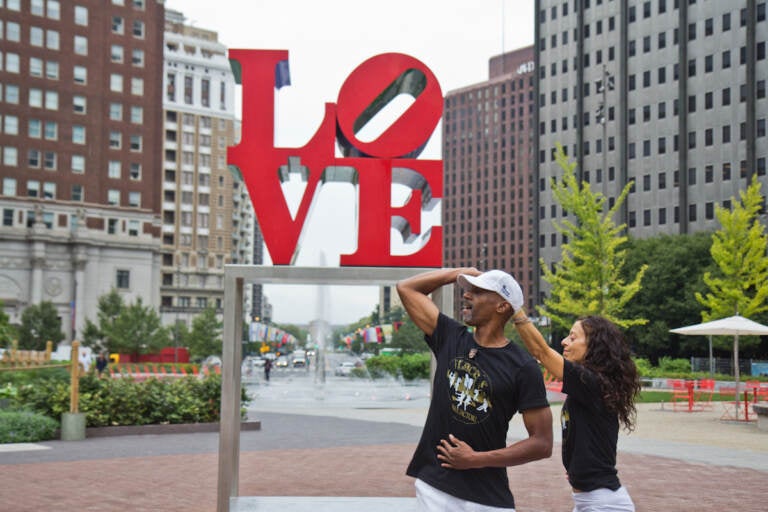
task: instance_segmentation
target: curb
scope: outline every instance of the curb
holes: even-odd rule
[[[219,432],[220,425],[217,421],[212,423],[166,424],[140,425],[97,427],[92,427],[86,428],[85,434],[86,438],[106,437],[140,435],[152,435],[175,434]],[[261,421],[250,421],[248,422],[242,422],[240,426],[240,431],[250,431],[261,430]]]

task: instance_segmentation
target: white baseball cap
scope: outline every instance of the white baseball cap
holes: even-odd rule
[[[466,274],[460,274],[456,280],[462,288],[467,288],[471,286],[495,292],[510,303],[515,311],[519,310],[523,305],[523,293],[521,287],[511,275],[501,270],[489,270],[477,276],[473,276]]]

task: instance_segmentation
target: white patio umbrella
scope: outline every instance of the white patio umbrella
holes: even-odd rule
[[[740,335],[768,335],[768,326],[763,325],[738,315],[725,318],[670,330],[670,332],[685,335],[730,335],[734,336],[733,350],[734,358],[734,369],[736,385],[736,401],[739,402],[739,390],[740,378],[739,374],[738,343]]]

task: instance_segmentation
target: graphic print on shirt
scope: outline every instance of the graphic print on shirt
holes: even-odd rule
[[[491,393],[491,382],[486,373],[471,360],[460,358],[455,358],[451,362],[447,371],[452,415],[459,421],[466,424],[479,424],[489,417],[492,406],[490,399]]]
[[[561,410],[561,414],[560,418],[562,435],[562,440],[563,446],[566,446],[568,439],[570,418],[568,410],[565,405]]]

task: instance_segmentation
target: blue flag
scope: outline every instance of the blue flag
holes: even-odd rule
[[[284,86],[291,85],[290,77],[289,64],[288,60],[283,60],[276,63],[275,74],[275,86],[278,90]]]

